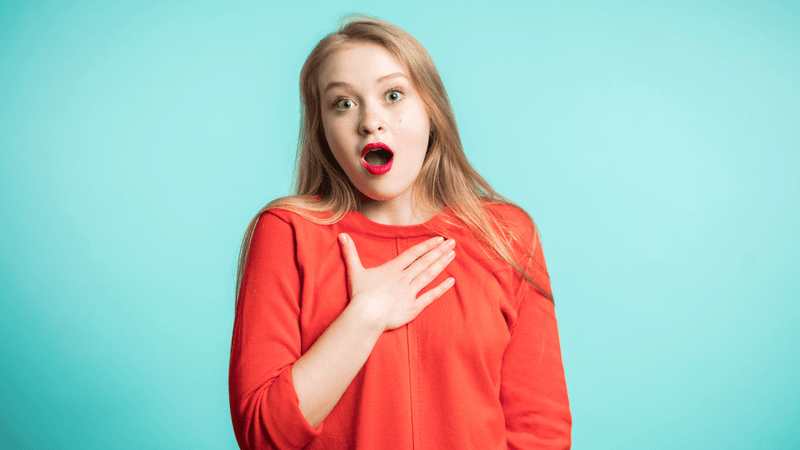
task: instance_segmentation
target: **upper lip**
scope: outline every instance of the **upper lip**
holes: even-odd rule
[[[383,149],[389,152],[393,155],[393,151],[385,144],[381,142],[377,142],[373,143],[370,143],[366,145],[363,149],[361,154],[361,158],[364,158],[366,154],[370,151],[377,149]]]

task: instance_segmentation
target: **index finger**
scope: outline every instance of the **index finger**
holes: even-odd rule
[[[401,270],[405,270],[410,265],[420,257],[440,244],[445,240],[441,235],[427,240],[408,249],[396,257],[394,260],[390,261],[391,264],[399,266]]]

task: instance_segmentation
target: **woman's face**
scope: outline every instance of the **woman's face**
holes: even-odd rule
[[[429,118],[422,101],[412,84],[409,74],[397,58],[382,46],[369,43],[360,43],[349,46],[330,55],[322,65],[319,77],[322,122],[327,142],[335,158],[356,188],[369,198],[379,201],[410,201],[411,188],[418,176],[426,154],[430,132]]]

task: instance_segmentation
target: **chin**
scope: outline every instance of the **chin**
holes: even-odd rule
[[[368,192],[362,189],[358,189],[357,194],[358,199],[360,200],[362,204],[366,204],[371,203],[378,201],[385,201],[387,198],[374,192]]]
[[[369,202],[381,202],[390,200],[396,197],[397,196],[387,196],[371,193],[367,195],[364,195],[368,201]]]
[[[378,192],[374,191],[361,191],[361,195],[364,201],[369,202],[379,202],[391,200],[399,196],[399,193]]]

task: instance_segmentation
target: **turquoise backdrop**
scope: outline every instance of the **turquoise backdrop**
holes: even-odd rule
[[[794,1],[404,2],[1,1],[0,6],[0,449],[235,449],[227,399],[227,370],[237,249],[246,224],[261,206],[289,191],[298,125],[300,67],[311,48],[348,12],[365,12],[387,19],[415,35],[433,55],[451,97],[469,159],[497,190],[528,209],[540,227],[555,294],[577,449],[800,449],[800,3]]]

